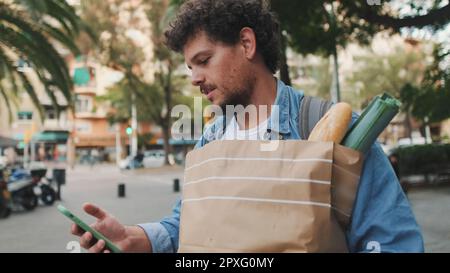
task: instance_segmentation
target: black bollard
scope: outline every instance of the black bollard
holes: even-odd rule
[[[125,197],[125,184],[119,184],[118,187],[118,197],[121,198]]]
[[[174,180],[173,188],[174,192],[179,192],[180,190],[179,178],[178,180],[177,178],[175,179]]]
[[[61,184],[58,180],[57,185],[56,200],[61,201]]]

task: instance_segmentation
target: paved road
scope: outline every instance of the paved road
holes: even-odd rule
[[[161,169],[120,172],[113,166],[104,165],[91,168],[81,166],[67,173],[67,185],[63,187],[62,195],[63,199],[62,204],[76,213],[88,222],[92,222],[92,218],[81,212],[81,206],[84,202],[91,201],[100,205],[112,213],[125,224],[133,224],[151,221],[156,221],[168,214],[179,195],[173,192],[173,178],[182,178],[182,168],[165,168]],[[0,220],[0,252],[69,252],[66,248],[67,244],[76,238],[69,234],[69,221],[57,212],[56,205],[49,207],[40,205],[34,212],[16,212],[7,219]],[[446,187],[420,188],[411,189],[408,195],[417,219],[422,229],[425,240],[425,247],[427,252],[450,252],[450,186]],[[120,181],[126,184],[126,198],[121,199],[117,198],[117,186]]]
[[[62,199],[61,204],[70,209],[88,223],[92,222],[93,218],[82,212],[81,205],[85,202],[94,202],[109,211],[125,224],[134,224],[159,220],[170,212],[172,207],[179,195],[173,192],[172,178],[182,178],[182,169],[165,169],[146,172],[137,171],[119,172],[117,168],[106,165],[104,166],[97,166],[92,169],[83,166],[77,167],[72,171],[68,171],[66,185],[62,189]],[[32,212],[16,212],[6,219],[0,220],[0,252],[70,252],[65,248],[69,242],[76,238],[69,234],[70,221],[58,212],[55,204],[50,207],[41,205]],[[126,198],[117,198],[117,186],[119,182],[126,184]]]
[[[422,230],[425,243],[425,252],[450,252],[450,186],[432,186],[434,187],[412,189],[408,194],[409,199],[418,222]]]

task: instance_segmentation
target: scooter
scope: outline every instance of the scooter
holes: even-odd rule
[[[15,169],[12,173],[7,184],[8,191],[11,193],[11,197],[13,206],[20,206],[29,211],[34,209],[38,204],[38,197],[34,191],[35,183],[33,179],[30,174],[26,171],[22,169]]]
[[[29,171],[31,172],[31,176],[33,180],[34,186],[35,184],[34,191],[35,193],[45,205],[52,206],[55,201],[57,196],[56,192],[52,186],[50,184],[51,181],[48,180],[45,175],[46,175],[47,169],[36,169]]]
[[[6,183],[4,174],[3,169],[0,169],[0,219],[5,218],[6,218],[10,215],[11,211],[11,195],[7,187],[7,183]]]

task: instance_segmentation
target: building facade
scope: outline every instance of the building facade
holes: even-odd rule
[[[60,94],[56,94],[58,102],[62,109],[58,116],[43,86],[39,81],[31,68],[24,70],[34,87],[44,111],[42,118],[27,94],[22,94],[17,104],[12,106],[11,117],[8,113],[5,103],[0,99],[0,135],[18,140],[17,159],[27,161],[55,161],[64,162],[73,165],[77,163],[83,163],[94,154],[97,161],[108,161],[113,162],[127,155],[131,137],[125,132],[130,123],[110,124],[108,114],[111,109],[107,102],[98,101],[98,97],[106,94],[108,88],[121,79],[122,75],[118,72],[103,66],[96,62],[85,57],[75,57],[68,55],[66,59],[74,84],[74,108],[70,109],[68,102]],[[141,135],[151,133],[155,138],[145,144],[155,143],[162,133],[158,128],[150,124],[139,124],[137,134]]]

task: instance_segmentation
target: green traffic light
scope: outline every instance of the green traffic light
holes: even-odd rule
[[[130,127],[127,127],[126,130],[126,134],[131,135],[133,131],[134,130]]]

